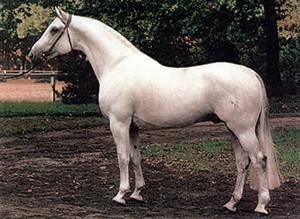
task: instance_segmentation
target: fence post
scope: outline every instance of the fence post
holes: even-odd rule
[[[52,95],[52,102],[55,102],[55,88],[56,80],[55,75],[51,75],[51,81]]]

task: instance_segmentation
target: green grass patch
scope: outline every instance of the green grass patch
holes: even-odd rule
[[[231,146],[230,142],[226,139],[221,140],[208,140],[200,144],[180,144],[160,145],[150,146],[146,147],[145,153],[147,157],[156,162],[162,162],[170,166],[178,166],[181,168],[188,170],[197,170],[202,171],[215,169],[221,171],[233,169],[234,165]],[[219,164],[222,160],[222,165]],[[227,161],[231,160],[231,162]]]
[[[0,117],[15,117],[38,116],[42,115],[59,116],[92,116],[101,115],[99,108],[96,104],[84,104],[72,105],[64,104],[61,102],[4,102],[0,104]]]
[[[281,170],[284,176],[288,178],[296,178],[300,179],[300,149],[299,145],[300,141],[300,127],[295,127],[297,128],[286,128],[275,130],[273,133],[273,138],[275,145],[276,143],[277,154]]]
[[[91,128],[100,126],[104,124],[108,124],[108,120],[103,117],[97,116],[81,117],[59,116],[34,116],[30,117],[20,117],[0,118],[0,137],[7,137],[32,133],[39,132],[44,132],[66,130],[70,130],[87,128]]]
[[[80,104],[72,105],[64,104],[61,102],[5,102],[0,104],[0,137],[6,136],[6,137],[10,136],[43,131],[51,131],[69,129],[92,128],[108,122],[101,115],[98,105],[94,104]]]
[[[205,170],[209,171],[230,172],[236,172],[234,153],[229,140],[225,139],[219,140],[207,140],[200,144],[177,144],[157,145],[153,145],[145,147],[145,155],[151,162],[161,162],[168,166],[174,166],[189,171],[196,170],[201,171]],[[300,179],[300,149],[299,145],[300,139],[300,127],[296,128],[288,128],[278,129],[273,132],[273,138],[276,145],[277,152],[280,168],[284,178],[295,178]]]

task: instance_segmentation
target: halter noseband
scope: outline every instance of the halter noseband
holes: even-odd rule
[[[72,15],[70,13],[67,21],[68,22],[64,22],[61,17],[58,17],[60,20],[65,26],[63,30],[54,42],[49,49],[42,54],[42,55],[45,59],[50,53],[50,52],[54,47],[60,39],[66,30],[67,32],[68,40],[70,45],[71,51],[73,51],[73,47],[71,41],[70,35],[68,29],[70,25],[72,19]]]

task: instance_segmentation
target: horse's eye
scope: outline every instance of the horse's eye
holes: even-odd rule
[[[51,33],[54,34],[58,32],[59,30],[59,28],[55,27],[54,26],[51,30]]]

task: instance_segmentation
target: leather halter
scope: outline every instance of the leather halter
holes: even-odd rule
[[[63,30],[60,34],[56,39],[49,49],[42,54],[43,57],[45,58],[49,55],[51,51],[60,39],[66,30],[68,38],[68,39],[71,49],[71,51],[73,51],[73,47],[71,41],[70,35],[68,29],[72,19],[72,15],[70,14],[68,18],[67,22],[64,22],[61,17],[58,17],[60,20],[65,26]]]

